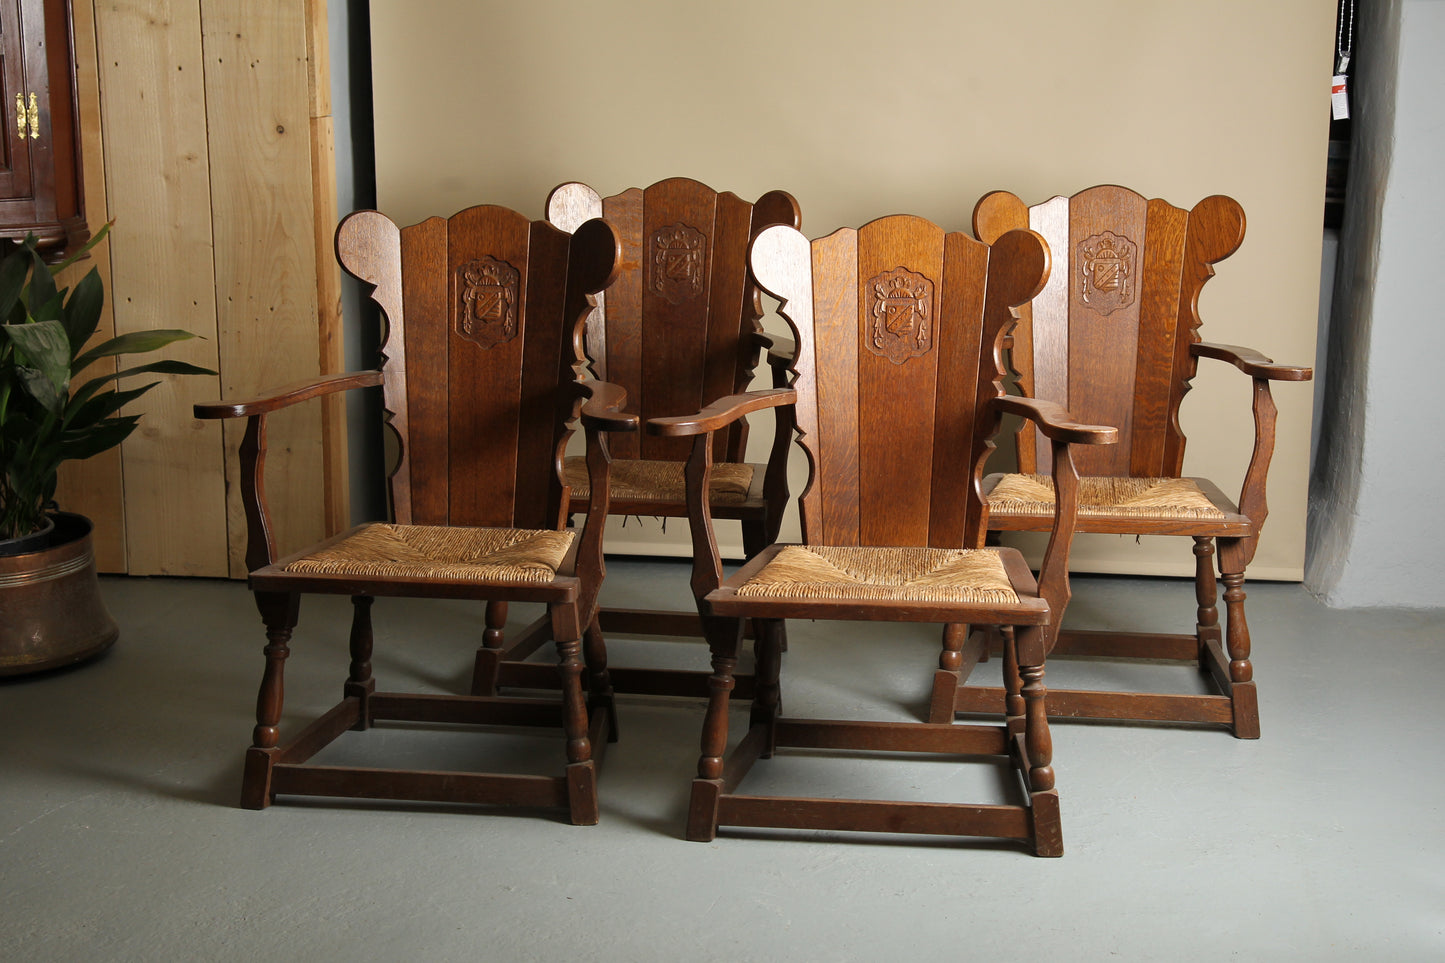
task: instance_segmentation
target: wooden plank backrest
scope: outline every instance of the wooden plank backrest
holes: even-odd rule
[[[1186,442],[1178,422],[1178,409],[1196,371],[1188,346],[1199,339],[1198,295],[1214,264],[1235,251],[1243,239],[1245,216],[1236,201],[1220,195],[1208,197],[1188,211],[1121,187],[1105,185],[1029,207],[1011,193],[997,192],[980,199],[974,214],[974,234],[985,243],[1009,230],[1028,226],[1046,238],[1055,262],[1049,283],[1024,313],[1015,336],[1011,360],[1023,394],[1064,404],[1078,421],[1119,427],[1119,445],[1080,447],[1075,456],[1080,473],[1088,475],[1179,476]],[[1018,432],[1019,470],[1047,472],[1046,444],[1030,425]]]
[[[747,273],[746,251],[754,233],[772,224],[798,225],[797,203],[785,192],[771,191],[754,204],[686,178],[673,178],[602,199],[589,186],[574,182],[557,187],[548,198],[549,221],[568,232],[589,217],[604,216],[613,226],[623,243],[622,271],[588,326],[587,347],[594,374],[628,390],[628,410],[646,418],[689,414],[722,397],[747,387],[759,355],[751,337],[759,318],[754,290]],[[611,446],[613,457],[686,460],[689,441],[637,433],[617,436]],[[747,423],[741,422],[716,435],[715,458],[741,461]]]
[[[552,527],[561,524],[559,464],[576,400],[570,386],[579,357],[573,340],[586,313],[587,271],[568,266],[584,256],[576,250],[583,239],[499,206],[476,206],[444,219],[437,217],[402,229],[375,211],[357,212],[342,222],[337,235],[338,256],[345,270],[373,286],[372,297],[385,313],[389,327],[383,347],[383,402],[399,444],[399,461],[391,480],[394,517],[411,524]]]
[[[897,214],[808,243],[798,232],[775,227],[758,237],[751,266],[760,286],[783,302],[778,310],[793,328],[799,346],[796,369],[798,441],[810,460],[811,483],[800,499],[805,542],[834,545],[955,547],[981,543],[979,475],[1000,420],[985,404],[1002,390],[998,343],[1015,322],[1011,309],[1035,296],[1049,272],[1049,256],[1041,238],[1029,231],[1011,232],[995,249],[916,217]]]

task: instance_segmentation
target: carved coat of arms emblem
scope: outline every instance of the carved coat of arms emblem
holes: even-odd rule
[[[517,335],[517,305],[519,290],[519,272],[507,263],[488,256],[468,262],[457,268],[458,307],[455,328],[459,335],[485,348],[491,348],[511,340]]]
[[[886,358],[896,365],[928,352],[932,343],[932,313],[934,286],[932,281],[923,275],[899,267],[874,277],[868,282],[866,290],[866,307],[869,324],[867,347],[872,353]]]
[[[680,223],[655,230],[652,239],[652,248],[650,260],[652,289],[673,304],[698,296],[703,289],[704,261],[706,239],[702,232],[688,225]]]
[[[1107,231],[1084,240],[1078,245],[1081,292],[1082,300],[1104,316],[1134,302],[1136,292],[1136,245],[1127,238]]]

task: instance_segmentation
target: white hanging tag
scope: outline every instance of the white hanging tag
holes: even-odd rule
[[[1333,75],[1331,94],[1331,101],[1332,119],[1339,120],[1350,118],[1347,87],[1347,76],[1342,74]]]

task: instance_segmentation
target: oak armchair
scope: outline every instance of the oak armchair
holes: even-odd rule
[[[346,271],[367,284],[389,325],[380,369],[326,378],[252,399],[196,405],[197,418],[247,418],[241,454],[250,583],[266,629],[265,668],[257,703],[257,724],[246,756],[242,806],[263,809],[278,795],[297,794],[560,808],[576,824],[597,823],[596,760],[614,733],[604,643],[595,623],[596,599],[603,573],[600,524],[607,511],[606,432],[635,431],[637,420],[621,411],[626,396],[613,385],[579,379],[581,326],[594,298],[616,276],[617,236],[602,220],[583,224],[572,236],[500,207],[482,206],[403,228],[375,210],[351,214],[337,228],[336,253]],[[264,485],[267,414],[338,391],[380,385],[400,458],[389,480],[394,522],[364,524],[285,558],[276,558]],[[378,595],[486,600],[492,615],[508,601],[544,602],[549,633],[557,642],[560,697],[527,699],[377,691],[372,672],[371,606]],[[565,741],[565,768],[556,776],[315,765],[310,758],[349,729],[365,730],[385,721],[555,728]],[[282,743],[283,678],[302,593],[344,594],[352,598],[351,663],[340,704]],[[579,417],[586,434],[593,492],[588,523],[579,534],[566,528],[568,496],[559,471],[571,419]],[[500,632],[493,631],[479,659],[500,660]]]
[[[1023,226],[1043,233],[1055,255],[1055,269],[1049,283],[1023,312],[1011,343],[1010,359],[1023,395],[1058,401],[1081,419],[1120,426],[1120,445],[1081,452],[1078,532],[1176,535],[1192,539],[1196,563],[1194,632],[1185,634],[1061,630],[1055,654],[1171,660],[1195,665],[1213,682],[1215,692],[1200,694],[1053,690],[1049,711],[1068,717],[1209,723],[1229,726],[1238,738],[1258,738],[1260,731],[1249,632],[1245,615],[1244,576],[1267,518],[1266,481],[1274,444],[1276,413],[1270,383],[1309,381],[1309,367],[1275,363],[1256,350],[1201,341],[1198,294],[1218,263],[1239,248],[1245,231],[1244,211],[1234,199],[1216,194],[1185,210],[1117,186],[1100,186],[1029,207],[1013,194],[998,191],[981,198],[974,211],[974,234],[986,242]],[[1183,477],[1185,442],[1178,415],[1200,359],[1223,360],[1250,378],[1255,428],[1252,455],[1236,502],[1207,477]],[[1038,458],[1038,434],[1026,425],[1017,435],[1018,471],[985,479],[991,528],[1000,531],[1039,531],[1050,524],[1053,494],[1048,466]],[[936,706],[935,722],[961,712],[988,711],[998,696],[991,686],[962,686],[952,707]],[[1216,552],[1227,617],[1221,633],[1214,568]]]
[[[641,418],[686,414],[747,387],[765,350],[776,374],[791,358],[792,345],[761,331],[759,295],[745,265],[748,242],[761,230],[773,224],[799,225],[798,203],[784,191],[770,191],[752,203],[687,178],[673,178],[604,198],[585,183],[571,182],[556,186],[547,199],[548,222],[570,233],[591,218],[606,217],[623,244],[618,279],[599,298],[585,330],[589,375],[622,387],[628,395],[629,411]],[[776,432],[766,464],[746,461],[747,422],[741,419],[714,435],[715,468],[709,504],[712,517],[740,522],[745,552],[750,556],[776,537],[787,502],[787,428]],[[619,435],[611,443],[611,514],[682,518],[687,512],[682,470],[689,446],[684,440],[638,434]],[[610,676],[617,692],[705,696],[706,678],[697,672],[614,665]],[[693,613],[605,609],[599,615],[602,631],[630,635],[700,636],[701,630]],[[553,684],[548,668],[522,660],[546,641],[544,633],[514,639],[494,679],[479,673],[472,691],[492,693],[497,685],[542,686]],[[564,464],[574,513],[587,510],[590,491],[584,458],[571,455]]]
[[[789,387],[726,397],[691,417],[652,419],[646,430],[655,436],[691,440],[686,479],[694,554],[693,588],[713,658],[709,701],[687,823],[688,839],[710,841],[721,825],[985,836],[1023,839],[1038,855],[1061,855],[1062,841],[1043,678],[1053,625],[1068,599],[1067,560],[1074,514],[1072,447],[1113,442],[1115,429],[1077,424],[1058,406],[1002,394],[999,344],[1014,322],[1011,309],[1037,294],[1049,272],[1049,252],[1039,235],[1012,230],[988,246],[915,217],[894,215],[811,242],[792,227],[762,231],[751,247],[750,264],[760,286],[775,298],[798,343]],[[785,618],[890,622],[931,622],[946,626],[934,690],[952,701],[967,624],[999,626],[1007,648],[1002,726],[787,718],[780,716],[780,643]],[[725,579],[704,494],[711,480],[716,433],[743,415],[769,407],[784,411],[810,464],[810,485],[800,497],[803,544],[769,546]],[[865,758],[876,753],[937,753],[1003,757],[1018,771],[1024,802],[996,804],[761,796],[741,791],[753,763],[794,748],[844,750]],[[984,547],[986,520],[978,482],[984,461],[1006,411],[1032,418],[1050,440],[1060,492],[1049,549],[1037,582],[1017,551]],[[744,619],[757,625],[758,664],[747,735],[728,753],[729,704]]]

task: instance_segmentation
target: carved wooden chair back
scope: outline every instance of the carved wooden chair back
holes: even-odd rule
[[[548,219],[568,232],[591,217],[605,217],[618,233],[624,247],[619,278],[606,292],[588,325],[587,352],[595,376],[625,388],[631,410],[646,418],[688,413],[747,387],[759,358],[757,291],[747,271],[746,254],[752,236],[773,223],[797,227],[801,219],[796,201],[784,191],[769,191],[752,204],[730,192],[720,193],[695,180],[678,177],[604,198],[586,184],[574,182],[555,187],[547,202]],[[635,434],[617,437],[612,447],[613,458],[683,461],[689,452],[686,441]],[[741,421],[715,440],[718,461],[743,462],[747,423]]]
[[[1188,346],[1200,340],[1197,302],[1202,285],[1214,274],[1212,265],[1236,251],[1244,238],[1245,216],[1238,202],[1221,194],[1204,198],[1189,211],[1118,186],[1104,185],[1029,207],[1009,192],[990,193],[977,204],[974,215],[974,234],[985,242],[1015,228],[1028,227],[1046,237],[1055,265],[1045,288],[1022,313],[1012,340],[1011,360],[1024,395],[1057,401],[1082,421],[1116,425],[1121,431],[1117,446],[1090,446],[1077,452],[1081,475],[1180,477],[1186,445],[1177,414],[1198,366]],[[1048,474],[1047,459],[1037,457],[1042,438],[1031,425],[1018,434],[1019,472]]]
[[[337,256],[348,273],[373,286],[371,297],[384,310],[389,326],[383,369],[384,405],[399,443],[400,459],[390,481],[395,521],[406,524],[560,528],[565,522],[560,463],[577,397],[569,388],[580,359],[572,325],[585,311],[586,286],[598,287],[597,267],[583,259],[596,248],[589,241],[499,206],[476,206],[445,219],[437,217],[401,229],[378,211],[356,212],[343,221],[337,233]]]
[[[1002,393],[998,344],[1015,321],[1009,305],[1026,301],[1049,266],[1049,254],[1036,236],[1023,231],[999,240],[994,248],[916,217],[899,215],[873,221],[859,229],[844,229],[812,243],[812,250],[785,251],[759,280],[787,301],[779,308],[798,338],[796,415],[801,444],[811,462],[812,483],[800,500],[805,541],[817,545],[981,547],[985,535],[978,478],[1001,418],[986,402]]]

